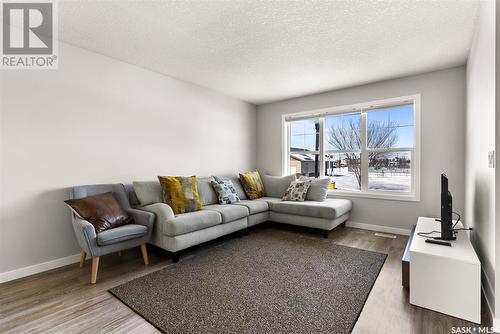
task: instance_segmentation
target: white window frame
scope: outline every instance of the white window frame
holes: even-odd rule
[[[367,123],[366,116],[368,112],[374,109],[395,106],[409,103],[413,103],[414,117],[414,146],[407,148],[384,148],[380,149],[374,148],[370,149],[363,145],[360,150],[361,156],[361,168],[362,174],[361,189],[358,191],[340,190],[329,190],[328,196],[333,197],[342,196],[371,198],[404,201],[420,201],[420,179],[421,165],[420,161],[421,133],[421,126],[420,111],[421,107],[420,94],[413,94],[413,95],[391,98],[329,108],[319,109],[289,114],[282,115],[282,174],[286,176],[289,172],[290,140],[290,130],[289,121],[314,118],[319,119],[320,127],[319,140],[320,138],[320,147],[319,151],[320,159],[320,175],[324,175],[324,155],[330,153],[343,153],[349,150],[325,150],[324,146],[324,125],[325,117],[344,114],[361,113],[362,119],[362,125],[361,137],[362,142],[366,143],[366,132]],[[381,190],[368,190],[368,177],[364,174],[369,170],[368,151],[397,152],[411,152],[411,193],[405,193]]]

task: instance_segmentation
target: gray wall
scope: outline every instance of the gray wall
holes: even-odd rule
[[[473,227],[472,240],[482,264],[482,269],[484,274],[483,281],[487,297],[491,301],[493,297],[495,277],[495,169],[488,166],[488,151],[495,150],[495,11],[493,2],[483,2],[479,11],[475,33],[467,65],[467,97],[466,132],[466,221],[469,226]]]
[[[58,70],[1,71],[1,137],[0,273],[79,253],[71,225],[69,211],[62,202],[68,197],[70,186],[85,184],[123,182],[155,179],[157,175],[198,175],[203,176],[255,169],[255,107],[251,105],[204,88],[177,80],[62,43],[60,43],[60,65]]]
[[[453,194],[454,210],[464,212],[464,187],[465,101],[465,67],[458,67],[429,73],[312,95],[259,106],[257,110],[257,165],[262,171],[272,174],[280,174],[282,170],[281,164],[282,160],[281,115],[290,113],[343,105],[420,93],[421,101],[422,144],[421,149],[421,202],[413,202],[360,198],[352,198],[354,205],[350,221],[407,229],[415,224],[418,216],[440,216],[440,172],[446,172],[450,180],[450,189]]]

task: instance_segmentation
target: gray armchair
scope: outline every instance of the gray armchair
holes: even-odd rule
[[[128,224],[97,233],[92,224],[72,213],[72,223],[78,243],[81,248],[80,267],[84,266],[85,259],[87,254],[92,258],[92,264],[91,283],[96,284],[99,261],[100,256],[115,252],[119,253],[123,250],[139,246],[140,245],[145,265],[149,264],[146,243],[150,241],[153,228],[154,218],[154,214],[145,211],[137,210],[131,208],[125,191],[125,187],[121,184],[103,184],[101,185],[94,185],[78,186],[73,188],[70,195],[70,199],[77,199],[109,192],[113,192],[122,209],[133,217],[135,224]]]

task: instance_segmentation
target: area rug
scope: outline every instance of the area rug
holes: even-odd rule
[[[168,267],[111,289],[111,293],[161,331],[165,333],[350,333],[360,313],[387,255],[338,245],[331,240],[282,230],[264,229],[251,232],[249,236],[227,240],[215,246],[195,251],[194,255]]]

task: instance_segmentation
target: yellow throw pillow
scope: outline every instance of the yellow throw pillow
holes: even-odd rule
[[[196,176],[184,177],[162,176],[158,176],[159,181],[162,189],[163,202],[170,206],[175,214],[179,214],[201,210],[202,205],[198,193]]]
[[[242,183],[244,190],[248,197],[251,200],[263,197],[265,194],[264,187],[259,171],[255,171],[253,172],[248,172],[243,174],[239,174],[241,183]]]

